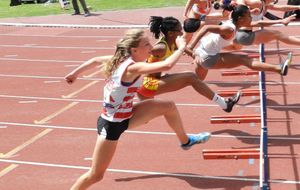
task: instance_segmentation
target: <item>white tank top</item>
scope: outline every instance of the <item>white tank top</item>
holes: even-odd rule
[[[116,122],[120,122],[124,120],[132,117],[133,99],[135,95],[138,88],[141,84],[141,80],[139,80],[140,77],[136,78],[131,84],[126,84],[126,85],[121,82],[121,79],[124,73],[128,66],[135,63],[131,58],[129,58],[119,65],[119,66],[108,80],[104,88],[104,95],[103,108],[102,112],[101,117],[109,121]]]
[[[199,46],[195,51],[195,53],[199,55],[203,54],[208,55],[215,55],[221,51],[223,47],[230,45],[234,38],[235,38],[236,28],[236,27],[231,20],[227,20],[229,21],[222,22],[222,26],[226,26],[232,28],[232,29],[234,32],[234,33],[230,39],[225,40],[225,39],[221,37],[221,35],[214,33],[210,33],[202,38],[200,41],[200,45]]]
[[[210,1],[206,1],[207,5],[206,3],[206,7],[205,9],[201,9],[198,4],[199,3],[195,3],[192,7],[192,11],[197,14],[200,15],[208,15],[210,13],[212,6]],[[200,1],[199,2],[200,4]]]

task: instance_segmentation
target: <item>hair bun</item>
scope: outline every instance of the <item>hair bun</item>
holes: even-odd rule
[[[200,28],[201,22],[201,20],[199,19],[193,18],[189,18],[185,20],[184,21],[183,28],[185,32],[190,33],[192,33],[196,31]]]

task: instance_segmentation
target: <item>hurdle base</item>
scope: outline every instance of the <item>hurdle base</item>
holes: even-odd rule
[[[233,123],[239,123],[237,124],[244,123],[260,123],[261,121],[261,116],[259,115],[229,115],[225,115],[221,116],[211,116],[210,121],[211,124],[216,124]]]
[[[260,149],[219,149],[215,150],[203,150],[203,158],[206,159],[237,159],[259,159],[260,155]]]
[[[249,75],[259,75],[259,71],[247,70],[228,70],[226,71],[222,71],[221,74],[223,76],[234,76]]]

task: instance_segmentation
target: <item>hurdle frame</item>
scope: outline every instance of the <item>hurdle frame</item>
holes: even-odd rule
[[[261,71],[259,73],[259,82],[260,96],[261,122],[260,143],[260,169],[259,167],[260,172],[259,185],[261,190],[270,190],[269,175],[270,171],[268,153],[268,139],[267,116],[266,93],[265,72]],[[264,45],[265,44],[260,44],[260,60],[262,64],[265,62]]]

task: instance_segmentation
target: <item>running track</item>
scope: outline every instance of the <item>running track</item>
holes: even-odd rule
[[[94,56],[112,54],[116,43],[123,33],[125,29],[107,29],[99,30],[56,28],[30,28],[0,27],[0,34],[0,86],[0,132],[0,189],[7,190],[41,190],[68,189],[80,175],[88,169],[96,135],[95,125],[101,109],[103,77],[94,70],[87,72],[72,85],[65,84],[63,78],[66,74],[84,61]],[[182,151],[175,136],[162,118],[157,118],[146,125],[135,130],[126,132],[121,138],[117,152],[103,181],[90,189],[141,189],[145,190],[162,189],[180,190],[185,189],[225,189],[229,190],[248,189],[258,189],[259,169],[259,160],[248,159],[244,160],[203,160],[201,153],[202,149],[242,148],[259,148],[260,124],[237,124],[211,125],[209,119],[213,115],[226,115],[220,108],[195,92],[190,87],[180,91],[159,96],[158,98],[175,100],[188,133],[196,133],[200,131],[209,131],[213,133],[211,140],[205,144],[196,146],[188,151]],[[287,77],[282,77],[276,74],[267,73],[269,147],[271,188],[281,190],[300,190],[299,162],[300,142],[299,116],[300,108],[298,88],[300,84],[297,74],[299,69],[299,47],[273,43],[266,45],[268,62],[276,64],[286,57],[289,48],[294,54],[293,64]],[[258,88],[258,76],[238,77],[222,77],[219,70],[212,70],[206,80],[213,90]],[[239,104],[231,114],[256,114],[260,112],[258,97],[242,97]],[[170,72],[191,71],[195,68],[188,57],[183,57],[180,61]],[[299,27],[277,28],[291,36]],[[257,51],[258,46],[246,47],[250,51]],[[150,15],[148,11],[143,11],[143,19]],[[68,15],[64,15],[62,21],[66,22]],[[141,20],[137,24],[145,24]],[[166,8],[163,14],[167,14]]]

